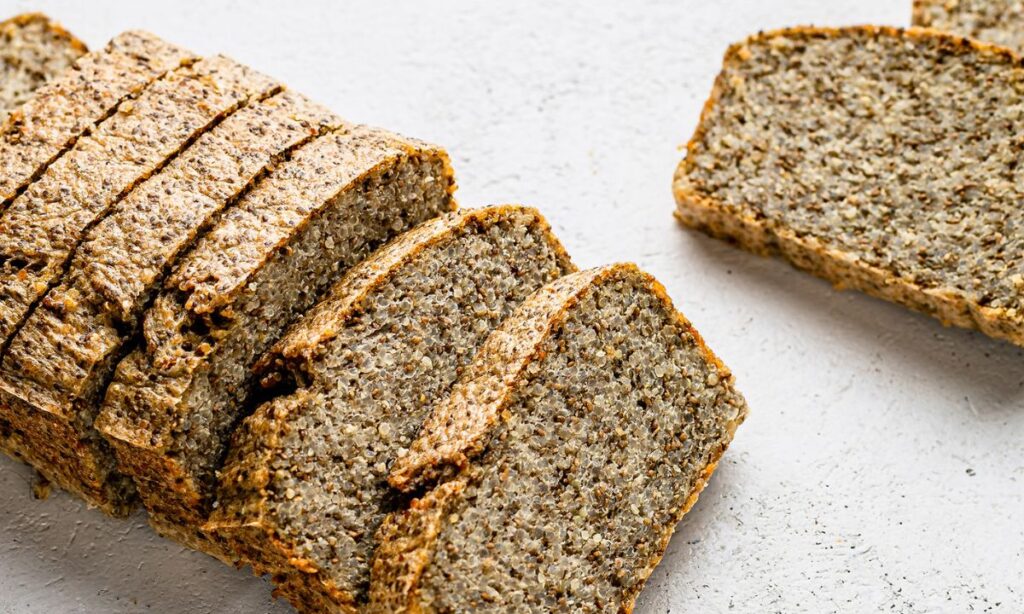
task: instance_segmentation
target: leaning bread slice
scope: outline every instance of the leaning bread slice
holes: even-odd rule
[[[727,368],[707,349],[698,333],[674,308],[661,285],[632,265],[613,265],[564,277],[531,296],[487,341],[446,400],[436,406],[410,450],[395,463],[389,481],[403,491],[441,479],[444,483],[410,508],[389,518],[379,533],[374,559],[371,612],[627,612],[661,558],[676,524],[693,505],[748,410]]]
[[[26,430],[25,446],[37,451],[32,461],[59,484],[68,482],[69,464],[77,464],[72,474],[89,476],[87,484],[97,485],[124,479],[114,473],[114,453],[90,426],[97,415],[102,395],[116,365],[138,333],[139,318],[174,261],[220,213],[244,195],[275,163],[280,162],[287,153],[341,122],[328,111],[287,91],[239,110],[206,133],[165,167],[126,196],[104,220],[94,227],[77,251],[61,284],[49,291],[12,341],[0,367],[0,378],[11,393],[29,402],[50,421],[63,418],[82,427],[51,432],[46,429]],[[71,441],[59,441],[58,433],[73,432],[76,436]],[[39,458],[47,450],[61,453],[53,458]],[[89,490],[90,485],[73,483],[72,490]]]
[[[396,502],[387,484],[387,468],[401,450],[411,443],[432,403],[443,397],[484,339],[531,292],[574,269],[566,253],[536,209],[502,206],[458,212],[429,222],[401,237],[352,270],[330,295],[280,341],[259,366],[263,373],[282,370],[302,387],[263,406],[241,426],[222,476],[222,492],[207,529],[260,572],[274,575],[281,595],[305,612],[351,612],[366,601],[374,531]]]
[[[5,120],[10,110],[24,103],[36,89],[65,71],[80,57],[87,52],[86,45],[42,13],[29,13],[16,16],[0,23],[0,123]]]
[[[10,114],[0,127],[0,212],[6,209],[12,199],[63,153],[69,149],[81,135],[89,131],[116,111],[119,104],[136,95],[147,86],[170,71],[196,59],[190,53],[145,32],[130,31],[113,38],[104,49],[92,52],[78,59],[70,69],[63,72],[35,91],[32,97]]]
[[[1024,49],[1024,4],[1019,0],[913,0],[913,25],[932,28],[949,32],[1008,47],[1020,52]]]
[[[1024,117],[1019,111],[1024,79],[1022,60],[1010,51],[927,30],[861,27],[841,29],[797,29],[761,34],[732,47],[673,183],[681,222],[759,253],[780,253],[798,267],[845,286],[906,305],[950,324],[975,329],[1024,346],[1024,171],[1018,150]]]
[[[216,555],[198,531],[210,509],[216,472],[222,462],[230,434],[249,406],[247,399],[256,386],[251,370],[256,358],[278,339],[285,327],[315,303],[345,269],[403,230],[453,208],[451,171],[444,151],[382,131],[358,126],[327,134],[298,149],[220,218],[217,224],[179,263],[143,320],[144,345],[119,363],[96,426],[113,445],[122,469],[133,477],[155,528],[164,535]]]

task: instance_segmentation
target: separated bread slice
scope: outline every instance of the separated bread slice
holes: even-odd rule
[[[797,266],[845,287],[855,288],[929,314],[949,325],[980,329],[985,334],[1024,346],[1024,165],[1019,165],[1024,116],[1019,112],[1024,76],[1021,59],[1010,51],[927,30],[862,27],[841,29],[797,29],[761,34],[732,47],[673,183],[681,222],[715,236],[729,239],[756,253],[780,253]]]
[[[453,181],[447,157],[440,149],[378,130],[359,126],[329,133],[299,148],[230,209],[179,263],[143,320],[144,345],[119,363],[96,426],[113,445],[122,469],[134,478],[153,525],[160,532],[189,546],[221,556],[199,532],[212,504],[215,473],[224,458],[230,433],[251,407],[247,399],[257,386],[251,370],[256,358],[278,339],[286,327],[318,300],[342,272],[399,232],[452,208]]]
[[[534,294],[490,336],[447,399],[436,406],[413,445],[394,465],[389,482],[403,491],[441,479],[446,481],[407,510],[391,516],[381,529],[373,562],[372,612],[627,612],[660,559],[679,520],[693,505],[748,410],[727,368],[707,349],[699,334],[674,308],[661,285],[632,265],[614,265],[566,276]]]
[[[534,290],[574,269],[566,253],[536,209],[500,206],[459,212],[426,223],[399,238],[350,271],[329,296],[283,338],[260,363],[259,370],[275,381],[281,376],[301,384],[298,390],[265,404],[242,424],[222,475],[222,491],[207,529],[261,573],[273,574],[281,594],[304,612],[353,612],[366,601],[374,532],[387,512],[397,504],[386,481],[389,464],[411,443],[432,403],[443,397],[489,332]]]
[[[4,211],[22,189],[42,174],[46,167],[72,146],[78,138],[114,113],[122,102],[135,96],[147,86],[170,71],[195,60],[192,54],[145,32],[129,31],[115,37],[104,49],[82,56],[71,67],[36,90],[31,98],[11,112],[0,127],[0,212]]]
[[[78,245],[133,189],[217,123],[249,100],[268,96],[281,87],[273,81],[224,57],[215,57],[175,71],[146,90],[139,98],[121,106],[117,113],[80,140],[19,197],[0,218],[0,340],[5,358],[12,339],[48,290],[61,280]],[[4,377],[12,372],[6,369],[0,375],[0,447],[35,466],[44,475],[111,514],[120,514],[128,511],[133,494],[126,481],[112,474],[113,467],[98,462],[88,437],[92,421],[67,406],[56,406]]]
[[[77,251],[61,284],[50,290],[16,335],[0,367],[0,377],[12,393],[53,416],[73,416],[75,424],[91,425],[117,362],[131,346],[130,342],[138,335],[139,320],[173,262],[219,214],[245,194],[284,155],[341,122],[328,111],[288,91],[241,109],[207,132],[165,167],[126,196],[105,219],[94,227]],[[97,485],[122,478],[108,474],[115,466],[113,452],[91,427],[71,441],[59,442],[48,432],[46,446],[75,451],[74,456],[49,459],[40,465],[60,465],[82,459],[77,473],[97,472],[89,480]]]
[[[0,23],[0,122],[4,121],[11,110],[21,105],[42,85],[64,72],[80,57],[88,51],[86,45],[63,28],[41,13],[25,13]]]
[[[1019,0],[913,0],[913,25],[937,29],[975,38],[984,41],[1008,47],[1019,52],[1024,49],[1024,3]]]

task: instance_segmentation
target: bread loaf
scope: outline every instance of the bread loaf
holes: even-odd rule
[[[272,573],[281,593],[303,612],[354,612],[366,602],[374,532],[386,513],[398,504],[387,484],[387,467],[415,436],[432,403],[444,396],[485,336],[531,292],[574,268],[566,254],[536,210],[504,206],[458,212],[429,222],[402,236],[359,265],[261,361],[260,372],[299,383],[299,390],[268,402],[242,424],[222,476],[222,493],[207,529],[235,550],[260,573]]]
[[[243,196],[284,155],[340,121],[327,111],[287,91],[237,111],[201,137],[160,172],[141,184],[117,205],[108,217],[96,226],[80,246],[62,283],[49,291],[15,337],[0,367],[0,376],[20,398],[31,399],[34,405],[55,414],[77,414],[81,423],[91,425],[118,360],[126,354],[139,333],[139,319],[177,256],[186,250],[200,232],[214,222],[219,213]],[[97,456],[112,454],[106,445],[100,444],[94,452]]]
[[[80,412],[72,405],[54,403],[25,382],[24,373],[45,370],[45,366],[6,358],[13,339],[49,289],[61,281],[79,244],[132,190],[221,120],[251,99],[265,97],[280,89],[277,83],[224,57],[200,61],[167,75],[104,122],[51,165],[0,217],[0,342],[3,348],[3,367],[0,372],[0,448],[31,463],[49,479],[109,513],[121,516],[129,511],[134,497],[129,484],[115,473],[113,458],[92,429],[93,410]],[[102,391],[81,390],[79,396],[95,395]]]
[[[251,370],[255,360],[277,340],[287,326],[316,302],[345,269],[366,257],[372,250],[405,229],[453,207],[453,182],[446,155],[435,147],[362,126],[348,126],[300,147],[220,218],[217,223],[178,264],[143,320],[143,344],[119,364],[96,426],[113,445],[122,468],[134,478],[155,528],[162,534],[221,558],[229,558],[199,532],[210,511],[215,480],[234,428],[252,407],[248,399],[257,386]]]
[[[1008,47],[1018,52],[1024,50],[1024,3],[1020,0],[913,0],[913,22],[915,26],[933,28]]]
[[[418,437],[392,467],[390,483],[404,492],[441,482],[408,510],[393,513],[380,529],[373,569],[370,612],[627,612],[661,557],[679,520],[693,505],[748,410],[727,368],[707,349],[698,333],[674,308],[660,284],[631,265],[612,265],[563,277],[533,295],[489,337],[447,398],[435,406]]]
[[[4,121],[10,111],[24,103],[39,87],[64,72],[80,57],[87,52],[86,45],[43,14],[37,13],[28,13],[16,16],[0,23],[0,124]]]
[[[1010,51],[927,30],[861,27],[840,29],[796,29],[760,34],[732,47],[673,183],[681,222],[759,253],[780,253],[795,265],[836,283],[903,304],[952,325],[978,329],[988,335],[1024,345],[1024,181],[1024,167],[1019,164],[1019,141],[1024,119],[1018,111],[1024,78],[1021,59]]]

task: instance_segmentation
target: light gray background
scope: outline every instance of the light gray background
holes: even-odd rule
[[[631,259],[658,276],[715,350],[733,368],[753,410],[706,492],[684,522],[640,601],[639,612],[1022,612],[1024,604],[1024,352],[973,333],[944,329],[936,322],[864,296],[840,292],[779,262],[749,255],[678,227],[672,217],[671,177],[728,44],[760,29],[802,24],[909,23],[910,0],[693,0],[654,2],[473,2],[186,1],[126,2],[2,2],[0,13],[44,9],[96,48],[124,28],[145,28],[203,53],[223,52],[286,81],[348,117],[444,144],[453,155],[463,206],[522,201],[542,208],[581,266]],[[140,513],[127,522],[109,520],[59,492],[41,503],[30,498],[31,471],[3,457],[0,467],[0,612],[285,613],[290,608],[271,599],[267,583],[156,538]]]

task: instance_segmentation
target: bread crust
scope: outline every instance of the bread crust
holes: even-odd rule
[[[491,433],[501,422],[516,385],[531,363],[543,359],[543,343],[559,329],[571,310],[589,291],[612,277],[635,277],[658,298],[680,327],[692,336],[705,361],[717,368],[724,380],[732,382],[732,374],[709,348],[687,319],[676,309],[661,284],[632,264],[616,264],[571,274],[552,283],[530,297],[488,339],[446,401],[436,406],[409,451],[394,462],[388,481],[396,488],[408,493],[440,481],[440,485],[412,505],[408,511],[394,514],[380,528],[377,551],[374,556],[370,611],[376,613],[394,612],[425,613],[433,611],[420,603],[419,580],[432,559],[434,546],[454,501],[466,489],[466,476],[474,458],[486,448]],[[736,431],[748,414],[745,404],[726,426],[727,438],[714,450],[672,522],[662,528],[657,555],[638,572],[639,581],[623,597],[620,612],[631,612],[645,581],[659,563],[679,521],[695,503]]]
[[[783,225],[736,211],[728,205],[704,194],[689,182],[688,175],[693,166],[693,158],[705,134],[706,125],[720,99],[724,86],[724,73],[717,78],[711,94],[704,106],[698,127],[686,147],[687,155],[678,166],[674,176],[673,189],[677,204],[675,215],[681,223],[715,237],[733,242],[744,249],[760,255],[780,255],[796,267],[832,282],[839,289],[852,288],[878,298],[898,303],[939,320],[945,325],[977,330],[991,337],[1024,346],[1024,314],[1012,314],[1006,309],[983,306],[953,288],[926,288],[898,277],[890,271],[858,262],[853,255],[827,246],[814,237],[799,235]],[[760,33],[730,47],[723,62],[726,67],[740,59],[748,45],[781,36],[814,39],[837,39],[852,34],[899,37],[909,40],[936,40],[952,48],[997,59],[1017,68],[1024,66],[1024,60],[1010,49],[935,30],[920,28],[901,29],[881,26],[856,26],[843,28],[798,27]]]
[[[37,89],[32,98],[10,113],[0,127],[0,213],[7,209],[13,199],[29,184],[41,175],[49,165],[71,148],[84,133],[115,113],[118,106],[173,70],[198,60],[191,52],[170,44],[146,32],[128,31],[112,39],[105,48],[80,57],[69,70]]]

